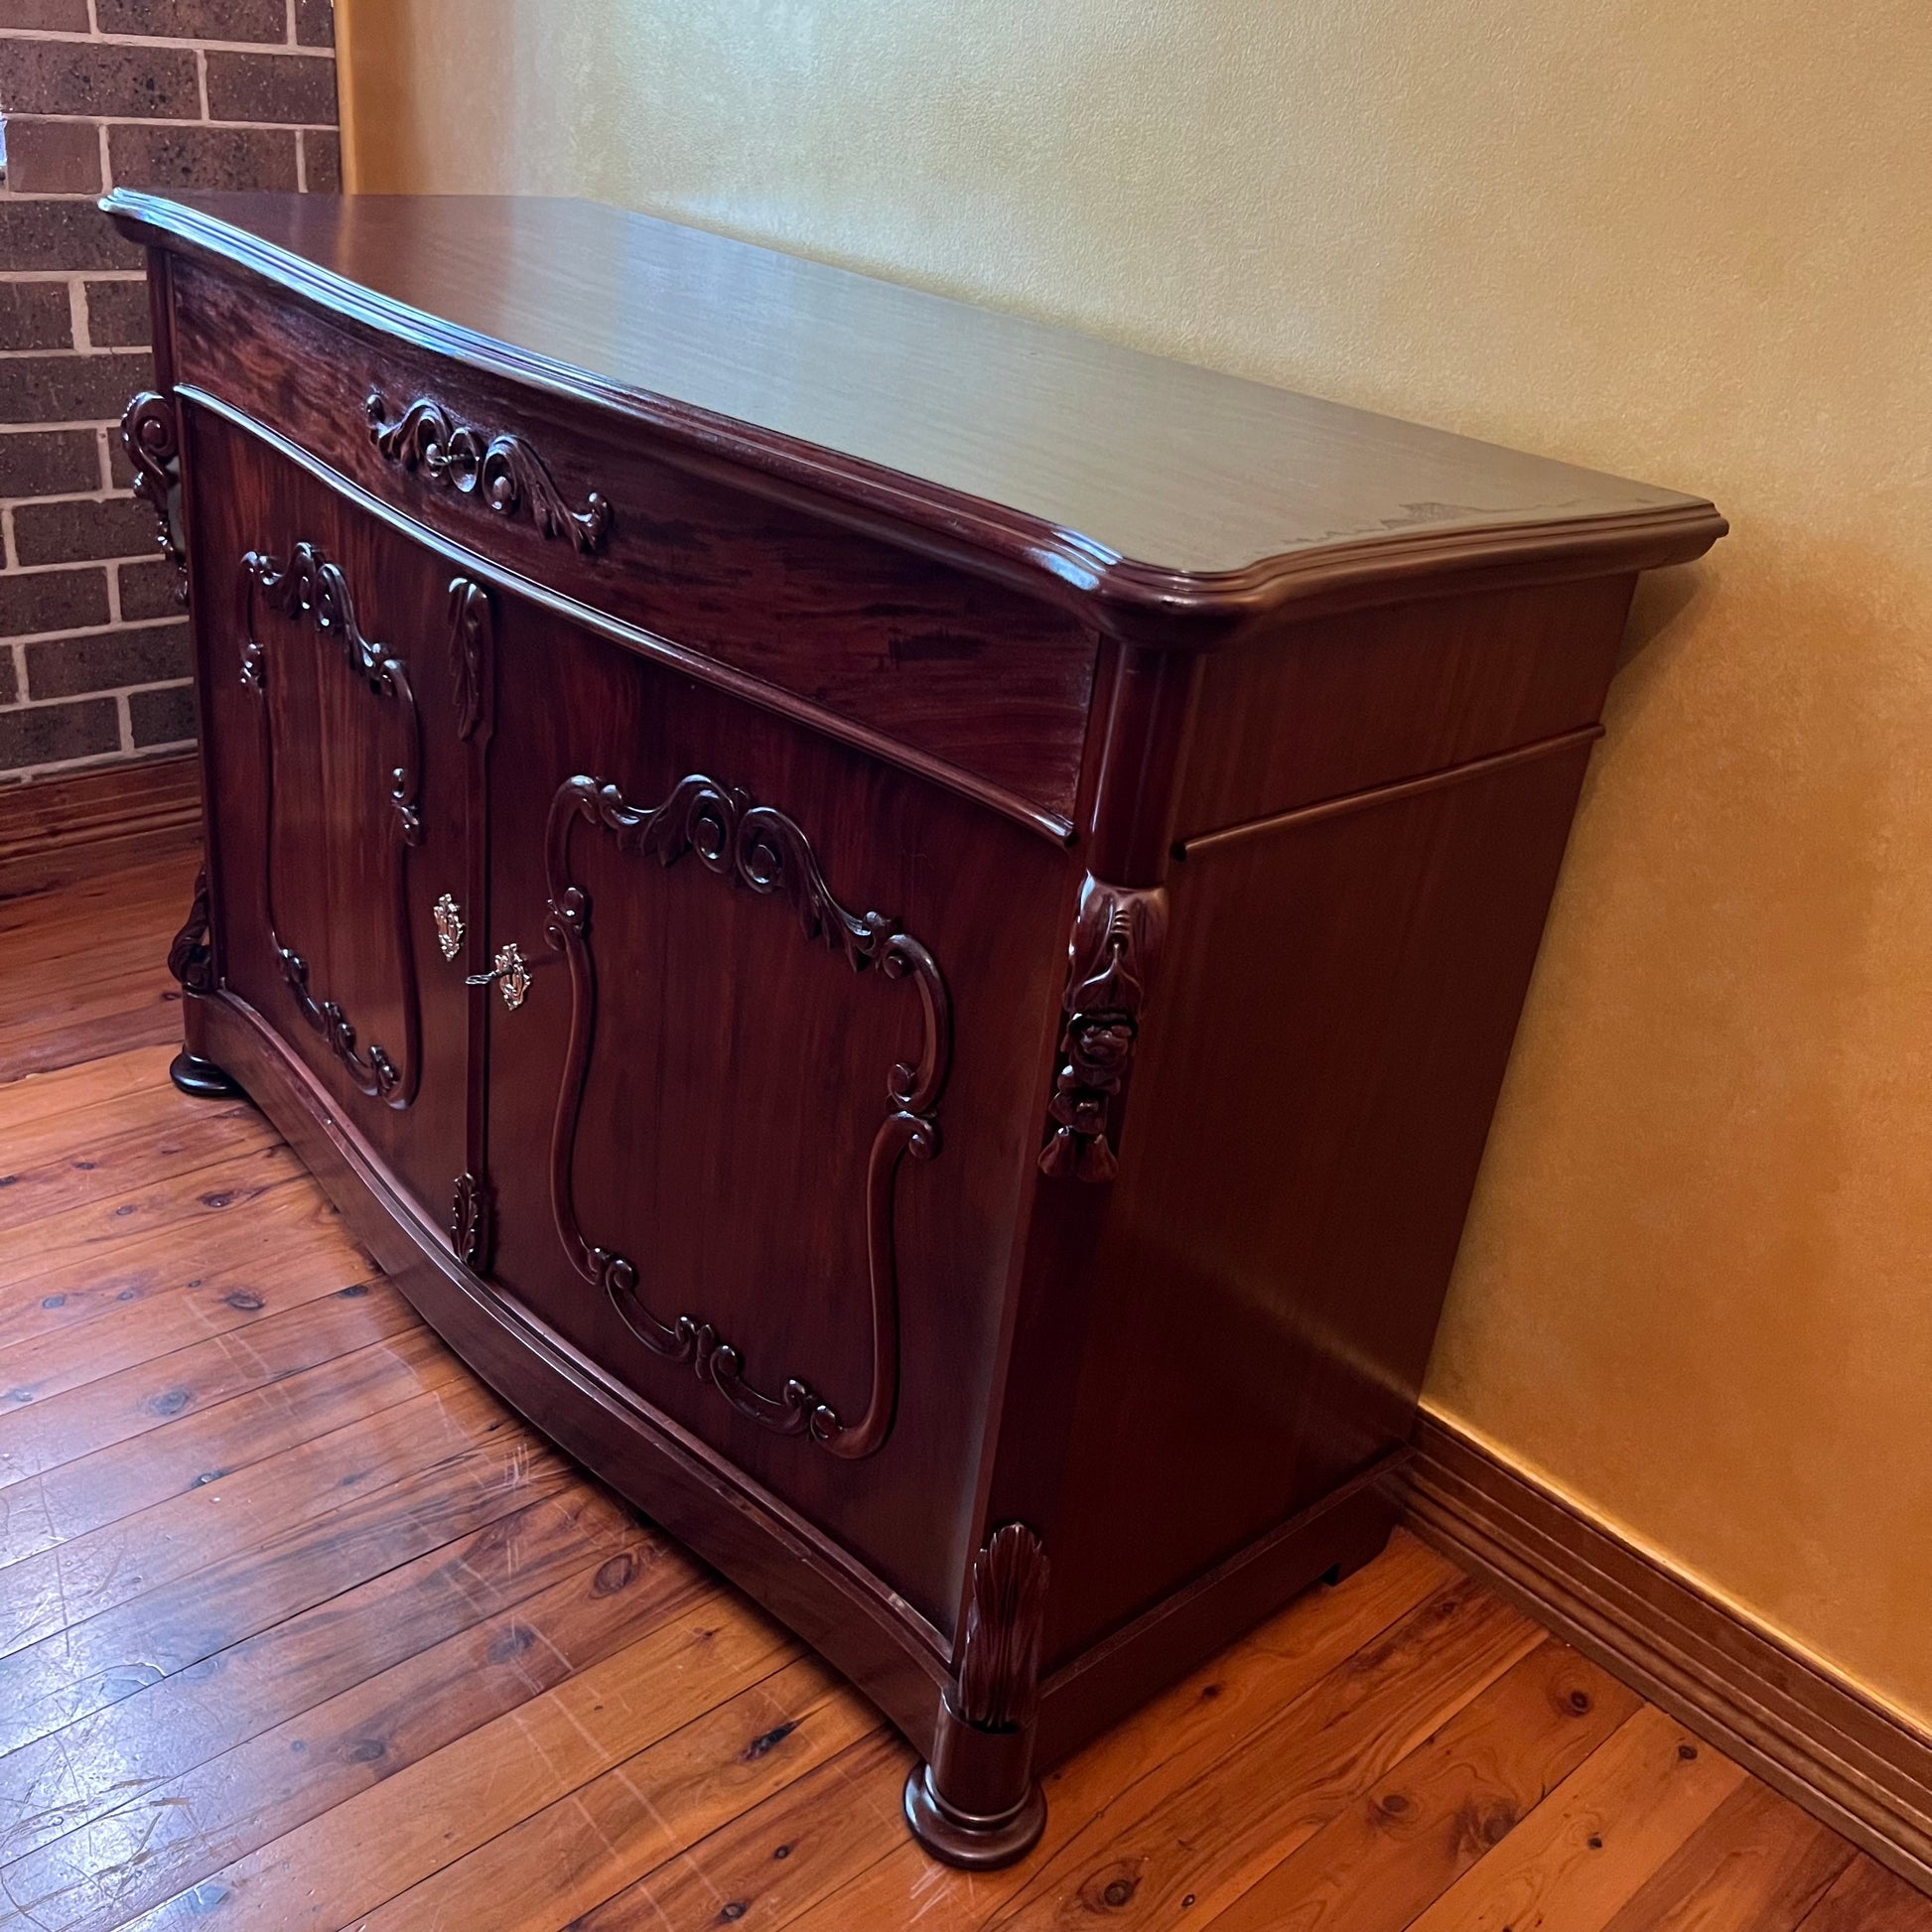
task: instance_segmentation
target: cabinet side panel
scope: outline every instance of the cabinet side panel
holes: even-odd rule
[[[1453,765],[1590,724],[1597,718],[1617,656],[1635,579],[1616,577],[1395,606],[1298,625],[1278,640],[1211,657],[1205,667],[1195,737],[1179,808],[1179,832],[1185,837]]]
[[[1144,1021],[1118,1179],[1095,1256],[1088,1345],[1077,1379],[1066,1484],[1052,1538],[1055,1583],[1047,1648],[1058,1663],[1405,1442],[1583,775],[1588,747],[1571,740],[1545,757],[1217,845],[1175,865],[1167,955]]]

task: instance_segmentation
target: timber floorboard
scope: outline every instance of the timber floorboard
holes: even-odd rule
[[[195,869],[182,859],[0,903],[0,1932],[639,1932],[736,1925],[805,1932],[948,1932],[1088,1925],[1299,1932],[1932,1932],[1930,1902],[1407,1534],[1342,1586],[1313,1590],[1052,1774],[1043,1843],[1011,1870],[968,1876],[931,1863],[906,1841],[897,1806],[909,1753],[872,1709],[790,1636],[526,1429],[422,1326],[260,1116],[243,1103],[187,1100],[166,1082],[180,1005],[161,965]]]

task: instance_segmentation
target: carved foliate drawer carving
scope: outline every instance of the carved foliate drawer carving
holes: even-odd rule
[[[509,433],[490,434],[455,420],[440,402],[419,396],[391,420],[385,398],[379,390],[369,394],[365,405],[374,444],[379,453],[436,484],[476,498],[494,513],[508,518],[525,517],[547,538],[568,537],[580,553],[598,552],[610,532],[612,505],[594,488],[580,510],[570,507],[541,456],[528,441]]]

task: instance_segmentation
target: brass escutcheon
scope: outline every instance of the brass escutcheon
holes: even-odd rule
[[[432,908],[439,947],[446,961],[454,961],[458,956],[466,929],[458,903],[452,895],[446,892],[437,898]]]
[[[507,1009],[514,1011],[524,1003],[530,989],[530,974],[528,966],[515,943],[511,941],[504,944],[495,955],[490,973],[468,977],[466,984],[472,986],[486,986],[495,982]]]

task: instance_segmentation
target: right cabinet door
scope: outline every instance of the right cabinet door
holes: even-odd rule
[[[646,1408],[686,1431],[851,1547],[929,1615],[950,1623],[1019,1199],[1039,1138],[1035,1102],[1059,991],[1066,857],[1050,843],[966,800],[516,601],[497,599],[499,696],[490,770],[491,949],[505,973],[488,989],[488,1169],[496,1194],[495,1278]]]

